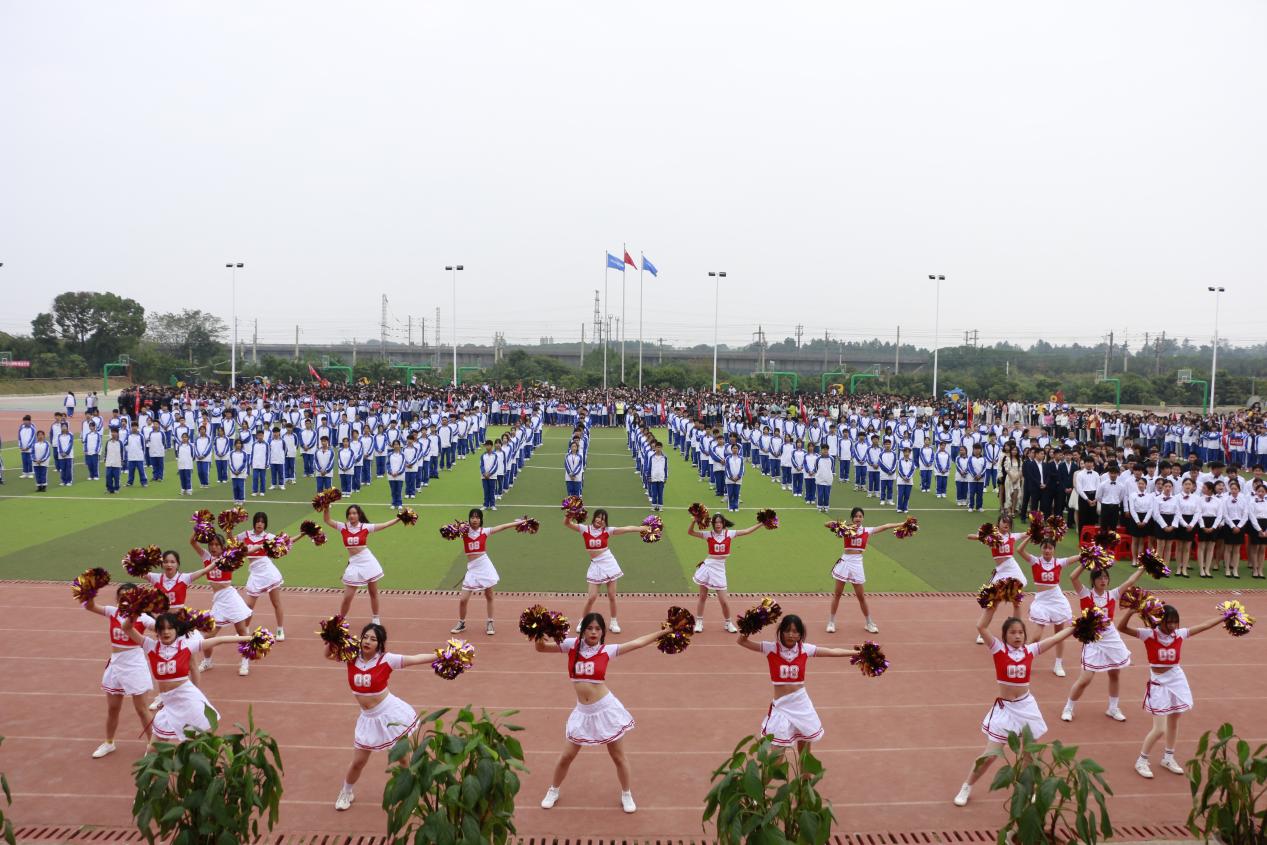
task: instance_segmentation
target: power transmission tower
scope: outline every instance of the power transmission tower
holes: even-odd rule
[[[968,346],[977,347],[979,340],[979,330],[964,330],[964,346]]]
[[[253,330],[252,353],[252,364],[258,364],[258,319],[256,318],[253,322],[254,325]]]
[[[662,364],[663,362],[664,340],[661,336],[658,340],[658,347],[659,351],[657,364]]]
[[[584,366],[585,344],[586,344],[585,333],[586,323],[581,323],[580,348],[580,358],[579,367],[583,370]]]
[[[435,308],[435,368],[439,371],[440,363],[441,332],[440,311],[440,307]]]
[[[406,346],[411,347],[413,346],[412,337],[412,327],[413,319],[412,315],[408,315],[407,320],[407,335]]]
[[[425,318],[420,318],[420,346],[424,351],[427,345],[426,336],[426,322]]]
[[[601,304],[600,293],[596,288],[595,292],[593,318],[593,335],[596,343],[601,345],[604,341],[603,325],[601,311]]]
[[[386,360],[385,342],[386,344],[388,301],[385,293],[381,298],[380,346],[380,357]]]
[[[1160,336],[1156,339],[1154,344],[1155,348],[1155,367],[1154,376],[1159,375],[1160,369],[1160,360],[1161,352],[1165,339],[1165,332],[1163,331]]]
[[[803,332],[804,329],[803,324],[797,324],[795,329],[796,343],[796,347],[798,351],[800,350]]]
[[[759,370],[762,374],[766,372],[766,351],[767,345],[764,333],[763,328],[760,324],[758,329],[754,334],[754,342],[758,349],[760,358],[760,365]]]
[[[1110,331],[1107,337],[1107,339],[1103,377],[1108,378],[1111,357],[1114,344],[1114,333]]]

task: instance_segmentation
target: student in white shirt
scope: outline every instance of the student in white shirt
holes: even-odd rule
[[[141,487],[145,488],[148,484],[146,473],[146,454],[144,441],[137,426],[133,425],[125,447],[125,452],[128,469],[128,477],[127,486],[133,486],[135,478],[139,474]]]
[[[667,481],[668,467],[667,457],[663,453],[662,444],[658,441],[654,441],[652,454],[648,459],[649,463],[648,478],[648,490],[654,512],[662,511],[665,485]],[[724,467],[717,468],[724,472]]]
[[[190,442],[188,432],[181,434],[180,441],[175,448],[175,453],[179,478],[181,495],[192,496],[192,478],[195,460],[193,446]]]

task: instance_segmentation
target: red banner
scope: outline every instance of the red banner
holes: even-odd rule
[[[29,368],[32,363],[28,360],[4,360],[0,362],[0,367],[19,368]]]

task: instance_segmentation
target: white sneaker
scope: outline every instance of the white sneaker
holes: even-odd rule
[[[632,813],[636,812],[636,805],[630,791],[622,791],[621,798],[622,808],[625,813]]]
[[[486,635],[490,636],[495,635],[495,628],[493,620],[488,620],[486,624]]]
[[[1073,705],[1067,703],[1063,709],[1060,717],[1062,721],[1070,722],[1073,721],[1074,711]]]
[[[972,786],[966,783],[961,786],[961,788],[953,800],[954,805],[961,807],[966,806],[969,801]]]
[[[373,616],[371,622],[376,625],[381,625],[381,621],[380,617],[376,615],[377,616]]]
[[[1062,664],[1058,662],[1054,666],[1052,670],[1054,675],[1058,677],[1066,677],[1066,672]]]
[[[728,619],[725,623],[724,628],[727,633],[738,633],[737,627]]]
[[[864,626],[864,630],[870,633],[875,634],[879,633],[879,629],[871,620],[867,620],[866,624]]]
[[[117,750],[116,745],[112,742],[103,742],[95,749],[91,756],[93,759],[99,759],[113,753]]]
[[[544,809],[550,809],[554,807],[560,795],[560,791],[557,787],[551,786],[539,805]]]
[[[827,633],[836,633],[836,624],[834,620],[828,622],[825,629]]]
[[[285,640],[285,636],[284,629],[280,626],[278,626],[275,632],[275,642],[282,642]]]
[[[704,629],[704,624],[702,619],[697,618],[694,627],[694,633],[702,633]]]
[[[150,703],[148,707],[149,711],[154,711],[158,710],[161,705],[161,700],[159,696],[155,696],[155,697]]]
[[[1152,779],[1154,776],[1149,763],[1147,759],[1141,757],[1136,760],[1134,765],[1135,771],[1141,776],[1148,779]]]
[[[214,668],[212,658],[206,657],[200,661],[199,666],[199,671],[208,671]]]
[[[242,658],[238,672],[239,676],[248,676],[250,673],[250,660],[246,658]]]
[[[1160,762],[1162,767],[1173,773],[1181,775],[1185,774],[1183,767],[1179,765],[1172,755],[1163,755]]]
[[[349,809],[354,800],[354,794],[346,790],[341,790],[335,802],[335,809],[338,811],[344,811]]]
[[[980,645],[984,645],[984,640],[982,636],[978,634],[975,639],[975,643]]]
[[[454,627],[450,629],[450,633],[455,634],[464,632],[466,628],[465,620],[460,620]],[[579,632],[579,626],[578,629]]]
[[[1126,721],[1126,717],[1121,712],[1119,708],[1114,707],[1107,710],[1105,715],[1119,722],[1123,722]]]
[[[621,633],[621,628],[616,618],[612,617],[611,622],[609,628],[610,632],[615,633]]]

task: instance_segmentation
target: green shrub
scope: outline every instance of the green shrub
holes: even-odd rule
[[[1262,802],[1267,790],[1267,743],[1252,751],[1249,743],[1237,737],[1231,724],[1223,723],[1216,732],[1207,731],[1200,738],[1195,757],[1185,765],[1194,802],[1186,824],[1194,835],[1207,839],[1216,835],[1225,843],[1267,843],[1267,802]]]
[[[720,845],[737,845],[748,842],[776,845],[790,843],[821,845],[828,840],[835,817],[829,804],[825,804],[816,788],[823,776],[823,764],[808,750],[791,754],[773,744],[769,736],[758,738],[749,735],[739,742],[731,756],[713,773],[703,817],[705,824],[716,815],[717,838]]]

